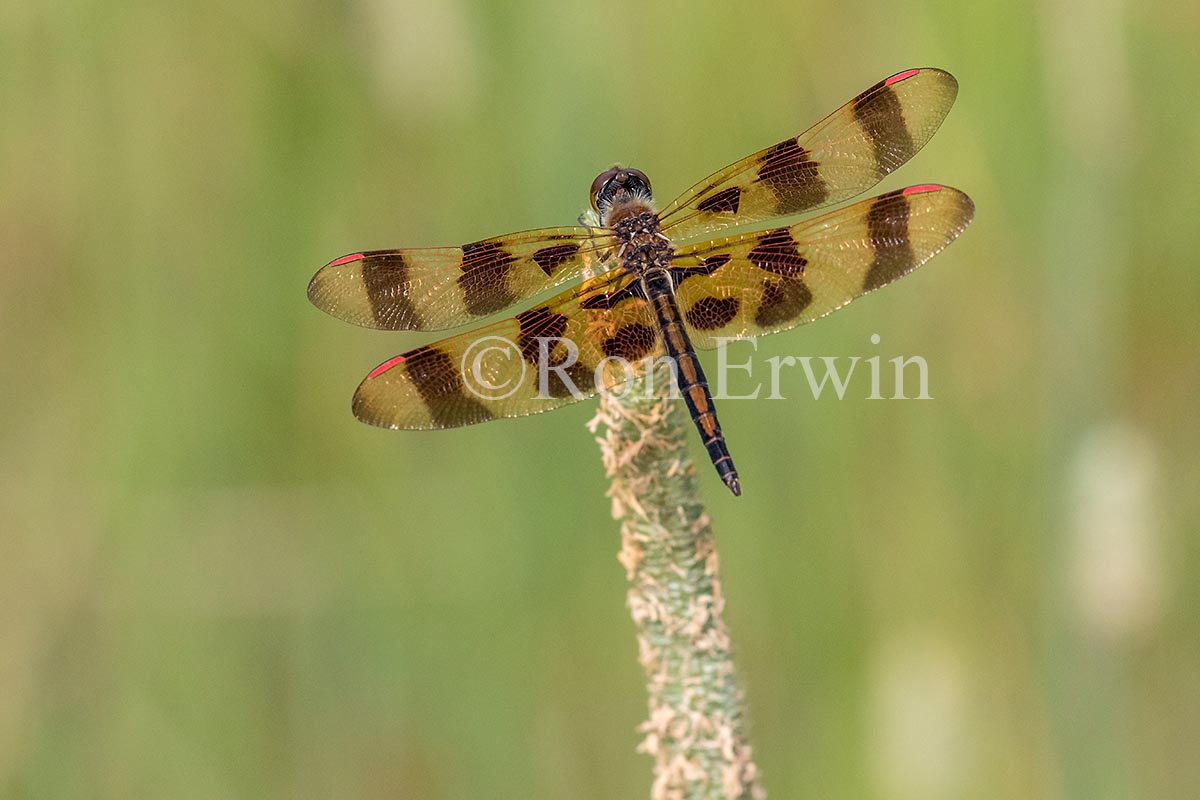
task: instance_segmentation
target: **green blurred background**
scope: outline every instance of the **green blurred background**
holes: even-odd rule
[[[319,313],[305,301],[306,281],[326,260],[362,248],[455,244],[516,229],[574,223],[593,176],[616,160],[648,171],[662,200],[734,159],[796,133],[874,82],[910,66],[937,65],[959,77],[959,102],[932,143],[880,189],[937,180],[969,191],[979,210],[966,236],[919,273],[815,326],[761,341],[757,355],[925,356],[934,401],[812,400],[793,372],[786,401],[725,402],[721,415],[746,488],[736,501],[702,464],[758,760],[773,798],[1191,798],[1200,796],[1200,428],[1197,424],[1200,203],[1200,5],[1179,2],[793,3],[588,4],[302,0],[294,2],[9,1],[0,6],[0,335],[4,344],[0,475],[0,796],[16,798],[645,798],[652,765],[634,750],[645,701],[598,449],[585,429],[592,403],[545,416],[435,434],[382,432],[352,419],[349,396],[372,365],[433,337],[360,330]]]

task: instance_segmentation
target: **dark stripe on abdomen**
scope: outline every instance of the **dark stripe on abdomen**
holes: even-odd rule
[[[740,495],[740,482],[717,417],[707,380],[682,322],[668,273],[663,272],[645,278],[646,291],[656,316],[667,352],[675,363],[677,384],[711,460],[721,478],[735,495]]]

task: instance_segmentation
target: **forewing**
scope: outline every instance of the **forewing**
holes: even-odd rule
[[[600,272],[600,260],[606,258],[614,243],[612,235],[601,228],[565,227],[529,231],[483,240],[458,247],[367,251],[340,257],[319,270],[310,283],[307,294],[312,303],[333,316],[364,327],[392,330],[438,330],[462,325],[490,315],[593,270]]]
[[[363,422],[398,429],[433,429],[463,426],[506,417],[517,417],[548,411],[594,395],[600,386],[612,388],[626,383],[630,377],[620,365],[628,362],[633,368],[664,352],[654,318],[631,276],[615,272],[595,278],[509,319],[410,351],[381,364],[360,384],[353,401],[353,413]]]
[[[660,215],[664,231],[676,241],[692,238],[714,230],[795,214],[840,202],[869,189],[915,154],[934,134],[952,105],[957,93],[957,82],[951,74],[931,67],[904,71],[877,83],[797,137],[790,138],[741,160],[699,182],[665,207]]]
[[[968,196],[955,189],[938,185],[921,185],[895,191],[845,207],[793,226],[730,237],[679,249],[674,258],[673,272],[678,302],[694,344],[700,348],[714,348],[720,338],[743,338],[786,330],[831,313],[854,299],[902,277],[933,257],[963,232],[973,217],[974,205]]]

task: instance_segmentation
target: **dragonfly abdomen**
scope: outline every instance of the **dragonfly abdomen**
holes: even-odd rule
[[[681,319],[669,272],[656,270],[642,276],[647,298],[654,310],[668,355],[675,364],[675,378],[708,454],[720,477],[735,495],[740,495],[740,481],[719,422],[707,380]]]

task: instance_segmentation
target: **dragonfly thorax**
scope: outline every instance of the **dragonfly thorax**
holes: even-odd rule
[[[670,240],[661,232],[658,215],[649,209],[625,217],[613,226],[621,245],[619,250],[621,262],[628,270],[643,273],[653,270],[665,270],[669,268],[673,250]]]

